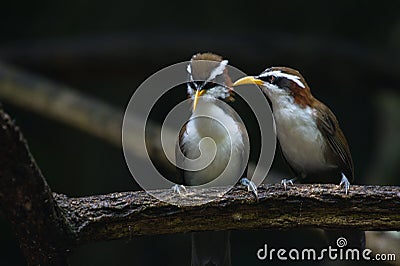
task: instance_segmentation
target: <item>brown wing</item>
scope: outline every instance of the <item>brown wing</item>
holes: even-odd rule
[[[281,155],[283,159],[283,160],[288,167],[290,172],[293,176],[292,178],[298,178],[299,181],[301,181],[302,177],[300,172],[295,169],[289,162],[283,152],[282,146],[281,145],[278,139],[278,145],[277,145],[279,149]]]
[[[316,107],[317,113],[317,125],[319,129],[323,135],[326,139],[330,147],[334,153],[334,158],[331,158],[339,162],[339,169],[345,174],[348,179],[352,181],[354,178],[354,168],[352,159],[348,144],[346,139],[343,133],[339,127],[336,117],[328,107],[322,104]]]
[[[247,130],[244,124],[240,123],[241,122],[236,121],[239,129],[242,133],[240,134],[243,136]],[[243,168],[244,166],[244,171],[242,175],[242,177],[248,178],[248,161],[245,161],[246,165],[242,165]],[[249,147],[250,149],[250,143],[249,143],[247,138],[243,137],[244,147]],[[244,158],[246,157],[246,153],[245,150],[242,150],[242,157]],[[250,155],[249,153],[248,157],[249,155],[248,160],[250,160]]]
[[[251,153],[250,147],[249,138],[246,126],[237,119],[237,114],[236,114],[234,109],[226,108],[228,109],[224,110],[228,115],[234,119],[242,136],[243,136],[242,140],[243,140],[244,147],[248,147]],[[246,151],[244,150],[242,150],[242,158],[246,158],[248,155],[248,161],[244,160],[246,164],[244,165],[242,165],[242,169],[244,169],[244,171],[242,175],[242,177],[248,177],[248,163],[250,159],[250,154],[246,155]],[[245,137],[244,134],[247,134],[247,136],[248,138]],[[232,102],[234,100],[233,96],[232,98]]]
[[[185,153],[185,148],[183,144],[183,138],[186,131],[187,125],[190,120],[188,120],[183,126],[180,131],[179,134],[179,138],[177,144],[176,142],[175,151],[175,155],[176,163],[179,164],[181,164],[177,161],[181,158],[178,156],[178,149],[180,149],[184,155]],[[178,171],[179,175],[178,179],[176,183],[187,185],[185,182],[184,172],[185,171],[178,167],[176,167]]]

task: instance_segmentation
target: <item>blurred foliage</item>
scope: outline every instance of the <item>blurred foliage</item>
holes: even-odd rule
[[[391,184],[395,185],[399,184],[400,168],[399,169],[400,161],[400,142],[399,138],[400,134],[400,94],[390,91],[388,92],[377,95],[375,104],[375,108],[379,115],[378,119],[379,123],[376,129],[378,136],[377,146],[373,154],[374,158],[367,176],[367,184]]]
[[[298,34],[311,33],[333,38],[338,38],[380,46],[398,43],[398,37],[392,35],[398,30],[399,25],[398,14],[399,2],[395,0],[374,2],[341,0],[333,2],[313,0],[305,2],[300,0],[290,1],[254,1],[250,2],[236,1],[204,1],[190,4],[186,1],[160,1],[156,3],[141,1],[70,1],[56,2],[48,0],[47,1],[33,2],[28,1],[20,2],[9,1],[2,3],[1,29],[2,33],[1,38],[7,42],[19,39],[23,40],[50,37],[54,38],[93,33],[129,31],[133,29],[146,30],[153,27],[178,28],[189,30],[198,29],[215,32],[222,31],[229,31],[236,34],[242,30],[257,29],[260,35],[281,31]]]

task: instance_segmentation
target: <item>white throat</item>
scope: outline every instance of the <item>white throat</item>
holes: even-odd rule
[[[331,166],[327,165],[325,154],[326,143],[320,131],[317,126],[315,110],[308,106],[304,108],[294,102],[293,97],[286,95],[269,95],[272,103],[273,112],[277,129],[277,134],[282,150],[286,158],[292,167],[299,172],[306,173],[312,170],[324,169]]]
[[[201,97],[198,102],[196,109],[187,125],[181,141],[181,147],[185,155],[189,158],[194,159],[200,156],[199,143],[202,139],[208,137],[214,140],[217,150],[214,160],[210,165],[200,171],[186,172],[184,174],[185,183],[192,185],[196,185],[206,183],[218,177],[225,169],[229,161],[230,165],[224,173],[224,180],[230,179],[242,174],[243,166],[242,164],[246,142],[243,137],[237,121],[225,110],[216,104],[215,100],[205,99]],[[207,156],[211,158],[214,154],[214,145],[205,145],[202,156]],[[190,164],[190,160],[185,160],[185,164]],[[190,166],[196,168],[194,165]]]

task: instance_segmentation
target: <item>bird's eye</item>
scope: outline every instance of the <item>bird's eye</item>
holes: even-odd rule
[[[268,82],[272,84],[274,84],[275,80],[276,80],[275,76],[269,76],[268,78]]]
[[[275,76],[271,75],[267,76],[259,76],[258,78],[264,81],[265,82],[267,82],[271,84],[276,84],[277,80],[277,78]]]

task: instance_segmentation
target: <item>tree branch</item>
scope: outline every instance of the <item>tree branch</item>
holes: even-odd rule
[[[158,31],[154,29],[150,31],[134,31],[121,34],[111,34],[82,37],[59,40],[40,40],[31,43],[28,47],[26,42],[0,47],[0,58],[5,61],[32,66],[36,69],[45,66],[52,68],[75,69],[81,66],[96,68],[100,65],[112,65],[116,71],[127,71],[126,64],[140,62],[139,67],[153,65],[155,58],[161,65],[167,62],[177,62],[174,60],[188,60],[194,51],[201,51],[213,48],[214,52],[223,54],[232,60],[245,62],[249,65],[265,66],[265,57],[271,62],[277,61],[281,62],[290,57],[300,58],[304,61],[310,63],[321,58],[334,58],[335,60],[325,67],[335,69],[334,63],[339,60],[341,65],[344,61],[355,66],[353,72],[361,69],[363,74],[388,75],[397,78],[400,70],[400,63],[398,51],[393,48],[380,49],[375,47],[363,46],[358,43],[353,43],[343,40],[328,39],[314,34],[293,34],[276,31],[271,33],[274,37],[260,36],[254,42],[254,36],[259,33],[256,31],[242,32],[239,37],[229,32],[220,32],[216,33],[193,30],[189,32],[185,30],[169,30],[163,29]],[[124,67],[120,68],[114,62],[121,62],[123,58]]]
[[[242,188],[236,187],[230,192],[217,200],[205,205],[188,207],[180,207],[161,202],[144,192],[127,192],[79,198],[69,198],[63,195],[54,194],[55,199],[66,217],[77,243],[83,243],[91,241],[129,238],[140,235],[150,235],[180,233],[209,230],[244,229],[288,229],[304,227],[333,228],[356,228],[364,230],[400,230],[400,187],[358,186],[352,186],[349,195],[345,195],[343,190],[332,184],[316,185],[294,185],[286,191],[279,185],[264,185],[259,188],[259,201],[256,201],[253,195]],[[171,193],[170,197],[180,197],[167,190],[161,190],[156,193],[166,194]],[[215,192],[218,188],[211,190],[204,190],[203,197]],[[184,201],[191,201],[190,196],[181,198]]]
[[[69,198],[64,195],[52,193],[30,153],[26,143],[19,129],[10,118],[0,108],[0,209],[12,226],[20,243],[21,248],[29,264],[65,264],[67,251],[77,245],[93,241],[129,238],[140,235],[148,235],[181,233],[193,231],[247,229],[285,229],[305,227],[332,228],[357,228],[363,230],[400,230],[400,187],[391,186],[352,186],[348,196],[335,185],[298,185],[291,187],[286,191],[279,185],[264,185],[259,188],[259,201],[253,195],[243,188],[237,187],[217,200],[201,206],[180,207],[161,202],[144,192],[126,192],[78,198]],[[224,188],[216,188],[203,191],[199,197],[208,197]],[[162,190],[154,192],[174,197],[181,197],[170,190]],[[189,194],[179,199],[183,201],[194,201]]]
[[[83,131],[87,133],[100,138],[119,148],[121,147],[122,122],[124,115],[124,111],[97,99],[81,93],[69,87],[52,82],[46,79],[17,70],[5,64],[0,63],[0,98],[17,106],[35,112]],[[155,159],[167,169],[174,171],[175,169],[163,155],[164,153],[160,151],[161,143],[153,142],[148,142],[148,148],[151,158]],[[132,135],[126,139],[125,147],[140,159],[147,158],[145,154],[141,152],[141,137],[133,132],[125,132]],[[146,125],[149,139],[160,139],[160,135],[161,129],[159,125],[149,120]],[[140,127],[144,123],[142,118],[129,116],[126,122]],[[166,128],[164,133],[169,136],[173,135],[172,131]]]
[[[19,129],[14,123],[9,116],[0,109],[0,209],[3,214],[11,224],[18,239],[22,250],[28,263],[32,265],[47,264],[65,264],[66,252],[68,245],[66,221],[59,211],[57,205],[52,196],[51,191],[30,153],[25,140],[22,135]]]
[[[117,147],[121,148],[122,123],[124,115],[124,111],[102,101],[88,95],[83,94],[76,90],[70,87],[58,84],[47,79],[32,75],[16,69],[0,62],[0,99],[19,107],[39,114],[83,131],[93,136],[100,138]],[[146,130],[147,138],[153,140],[146,142],[147,152],[150,158],[154,159],[157,163],[170,172],[174,172],[176,169],[168,160],[164,155],[161,143],[161,126],[153,121],[146,121]],[[147,160],[147,155],[142,151],[141,136],[132,131],[128,131],[129,136],[125,138],[124,148],[128,150],[138,158]],[[127,117],[125,122],[130,124],[134,127],[140,128],[144,123],[141,117],[135,117],[131,115]],[[167,139],[174,139],[174,131],[164,125],[163,131]],[[255,163],[249,163],[249,173],[253,172],[255,168]],[[165,151],[171,155],[175,151]],[[165,149],[169,149],[168,145]]]

